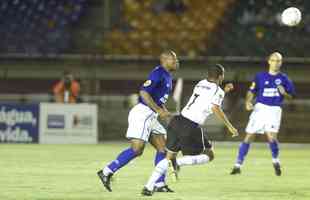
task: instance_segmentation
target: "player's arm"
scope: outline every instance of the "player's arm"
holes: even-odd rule
[[[255,94],[250,90],[249,90],[246,95],[245,102],[245,107],[247,111],[253,110],[254,107],[252,101],[253,103],[253,100],[255,96]]]
[[[284,96],[285,99],[289,100],[293,99],[293,98],[295,95],[295,89],[293,84],[291,80],[287,78],[284,82],[284,84],[282,85],[278,85],[277,88],[280,94]]]
[[[254,106],[253,103],[252,103],[256,93],[258,92],[259,82],[259,74],[256,74],[256,75],[250,86],[245,98],[245,109],[248,111],[253,110]]]
[[[291,94],[287,93],[285,89],[282,85],[278,85],[277,87],[281,95],[283,95],[285,99],[289,100],[293,99],[293,96]]]
[[[144,90],[140,90],[140,95],[143,99],[144,102],[152,109],[157,113],[159,114],[160,118],[164,119],[168,119],[170,116],[170,114],[167,109],[161,107],[157,105],[149,93]]]
[[[167,111],[168,112],[169,112],[167,108],[163,103],[161,106],[163,110]]]
[[[228,119],[223,111],[219,105],[213,104],[212,109],[213,113],[216,115],[219,120],[221,120],[232,134],[232,137],[238,136],[238,131],[231,123]]]
[[[63,89],[64,86],[62,81],[57,83],[56,84],[53,89],[54,96],[55,100],[55,102],[63,102],[63,97],[62,93]]]

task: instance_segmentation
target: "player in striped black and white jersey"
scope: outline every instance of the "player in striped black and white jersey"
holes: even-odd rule
[[[253,110],[250,116],[248,124],[246,128],[246,135],[243,142],[240,144],[238,156],[235,164],[231,172],[232,175],[241,173],[240,169],[249,150],[250,144],[255,138],[255,134],[265,134],[267,138],[272,156],[273,167],[274,167],[276,176],[281,176],[281,170],[279,157],[279,150],[277,136],[280,127],[282,111],[281,105],[282,105],[284,99],[291,99],[295,94],[295,90],[293,84],[286,74],[282,73],[280,70],[282,63],[282,55],[278,52],[274,52],[268,57],[269,71],[257,73],[247,94],[245,102],[246,110]],[[252,103],[255,95],[256,97],[256,102],[254,107]]]
[[[207,79],[201,80],[194,88],[193,93],[185,107],[182,110],[180,115],[174,117],[169,124],[167,131],[167,137],[166,146],[167,152],[166,159],[161,160],[156,166],[151,176],[142,191],[142,195],[151,196],[153,193],[155,183],[158,178],[167,172],[169,165],[179,166],[204,164],[214,159],[214,155],[211,144],[209,142],[201,127],[209,116],[214,113],[227,127],[233,136],[237,136],[238,132],[229,121],[221,108],[222,103],[225,93],[230,91],[233,88],[231,84],[226,85],[224,91],[219,87],[224,79],[224,68],[218,64],[208,69]],[[177,154],[180,150],[184,156],[176,159]]]

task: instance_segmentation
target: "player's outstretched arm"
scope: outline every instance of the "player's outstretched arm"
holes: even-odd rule
[[[160,115],[158,116],[164,120],[169,120],[169,119],[171,115],[168,111],[167,109],[163,109],[163,108],[157,105],[149,93],[143,90],[141,90],[140,93],[140,95],[143,99],[146,104],[152,109]]]
[[[238,131],[230,122],[223,111],[220,106],[214,104],[212,108],[213,113],[221,120],[232,134],[232,137],[238,136],[239,135]]]

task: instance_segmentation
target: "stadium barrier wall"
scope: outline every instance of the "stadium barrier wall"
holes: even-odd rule
[[[1,103],[0,106],[0,143],[4,142],[9,143],[37,143],[39,134],[39,104],[25,104],[5,103]]]
[[[32,104],[10,103],[0,103],[0,143],[32,143],[55,144],[96,144],[98,140],[98,121],[97,116],[98,109],[96,104],[90,104],[86,103],[80,104],[64,104],[48,103]]]
[[[46,103],[40,103],[40,126],[39,143],[48,144],[93,144],[97,143],[98,134],[97,117],[97,105],[93,104],[68,104]]]

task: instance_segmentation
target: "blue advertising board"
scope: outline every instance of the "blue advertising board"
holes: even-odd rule
[[[39,104],[6,104],[0,103],[0,142],[15,143],[38,143],[39,129]]]

